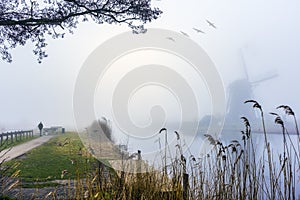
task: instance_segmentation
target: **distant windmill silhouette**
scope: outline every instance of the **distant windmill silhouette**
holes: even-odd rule
[[[243,126],[243,123],[239,123],[241,117],[247,117],[250,123],[254,124],[258,122],[257,117],[255,113],[251,107],[243,105],[245,101],[251,99],[255,99],[253,87],[257,86],[263,82],[274,78],[278,76],[276,73],[272,73],[265,77],[258,80],[250,80],[244,56],[242,49],[241,48],[240,53],[244,74],[244,78],[236,80],[229,84],[228,89],[228,97],[226,113],[225,121],[224,126],[224,130],[242,130]],[[217,120],[217,116],[206,115],[200,120],[199,124],[200,128],[206,131],[209,125],[213,118]]]
[[[243,69],[245,74],[245,78],[239,79],[234,81],[229,85],[228,89],[228,93],[227,112],[226,117],[225,126],[234,128],[233,126],[238,123],[239,119],[243,116],[247,117],[250,122],[255,122],[256,120],[257,122],[255,113],[250,107],[246,106],[245,106],[243,102],[250,99],[254,99],[254,94],[253,87],[257,86],[263,82],[274,78],[278,76],[278,74],[274,73],[269,74],[265,77],[258,80],[251,81],[249,77],[248,71],[242,49],[241,48],[240,52],[242,64]]]

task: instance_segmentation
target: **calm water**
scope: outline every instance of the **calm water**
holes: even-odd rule
[[[142,159],[148,161],[148,163],[158,169],[162,169],[166,157],[167,165],[171,163],[171,158],[180,157],[182,152],[188,161],[192,154],[197,159],[210,152],[211,148],[207,149],[202,147],[208,146],[212,147],[209,142],[205,138],[203,132],[192,135],[191,130],[179,131],[178,135],[173,131],[177,128],[172,129],[170,128],[166,131],[159,132],[159,130],[146,133],[142,133],[140,138],[139,134],[133,135],[125,134],[117,129],[116,127],[113,127],[113,137],[118,145],[119,144],[128,145],[128,150],[131,154],[135,153],[139,150],[141,151]],[[273,161],[276,167],[277,171],[280,169],[279,159],[279,155],[282,155],[284,150],[282,133],[275,133],[267,134],[267,138],[270,145],[273,157]],[[264,139],[264,133],[252,132],[251,135],[256,154],[256,159],[257,161],[262,159],[264,152],[265,154],[265,159],[268,157],[264,148],[265,144]],[[232,140],[238,140],[241,145],[243,144],[241,131],[223,131],[219,138],[219,139],[224,145],[229,145]],[[295,146],[297,152],[298,150],[298,139],[297,135],[291,135],[286,139],[291,149],[291,141]],[[300,196],[300,182],[298,181],[300,176],[300,171],[297,171],[295,175],[296,179],[296,195]],[[265,178],[268,179],[268,171],[267,159],[265,162]],[[109,155],[109,153],[105,151],[105,155]],[[178,148],[179,145],[182,148]]]
[[[134,152],[138,150],[142,150],[142,158],[148,160],[148,162],[161,167],[163,163],[165,152],[165,133],[157,134],[152,137],[144,139],[128,137],[127,142],[129,146],[129,151]],[[176,154],[179,155],[179,151],[177,147],[174,146],[179,143],[183,147],[184,155],[188,158],[191,154],[196,158],[200,157],[202,152],[201,148],[204,144],[203,139],[204,138],[203,134],[199,134],[196,136],[185,135],[180,132],[180,139],[178,142],[176,134],[172,131],[167,131],[167,137],[168,145],[167,158],[171,156],[174,158]],[[278,169],[280,168],[279,161],[279,155],[283,153],[283,137],[281,133],[273,133],[271,134],[267,134],[267,138],[270,144],[271,149],[273,156],[274,161],[276,164]],[[256,153],[256,156],[259,160],[262,156],[264,151],[265,142],[264,144],[264,133],[253,132],[252,135],[252,139]],[[233,140],[238,140],[242,144],[243,144],[241,132],[239,131],[225,131],[220,135],[220,139],[224,145],[228,145]],[[292,141],[294,144],[297,151],[298,151],[298,140],[297,135],[290,135],[290,140],[287,136],[288,145]],[[300,176],[300,172],[298,170],[295,175],[296,179],[296,196],[300,195],[300,181],[298,181]],[[268,172],[266,168],[266,179]],[[167,162],[170,163],[170,159],[169,158]]]

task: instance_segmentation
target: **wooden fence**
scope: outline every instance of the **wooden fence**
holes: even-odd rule
[[[18,141],[22,141],[20,140],[26,139],[30,137],[33,137],[33,130],[30,130],[26,131],[18,131],[8,132],[0,134],[0,146],[4,144],[5,143],[11,144],[12,143]]]

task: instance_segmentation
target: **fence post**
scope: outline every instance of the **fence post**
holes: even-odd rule
[[[13,141],[21,141],[26,138],[27,139],[29,137],[33,137],[33,130],[26,131],[20,130],[22,131],[13,131],[2,133],[0,135],[0,145],[3,145],[5,141],[7,144],[11,144],[15,142]],[[7,138],[4,138],[5,137]]]

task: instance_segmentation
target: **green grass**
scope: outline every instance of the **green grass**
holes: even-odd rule
[[[85,177],[87,173],[91,171],[91,167],[95,163],[95,159],[90,156],[85,150],[78,135],[75,133],[68,133],[59,135],[51,139],[44,144],[32,150],[26,154],[24,158],[20,159],[15,159],[4,163],[10,166],[18,164],[15,170],[20,170],[19,176],[22,180],[27,182],[34,181],[47,181],[59,179],[66,179],[70,178],[73,179],[77,177]],[[67,169],[67,173],[62,177],[62,171]],[[71,160],[73,160],[73,165]]]
[[[51,187],[55,187],[60,185],[59,183],[47,182],[45,183],[36,183],[26,184],[22,184],[22,188],[39,188],[37,189]]]

